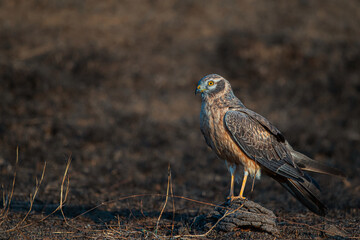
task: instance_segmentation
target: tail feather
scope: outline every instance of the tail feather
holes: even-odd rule
[[[332,175],[341,177],[345,177],[345,174],[341,171],[335,168],[329,166],[318,161],[316,161],[298,152],[295,151],[291,153],[295,162],[302,170],[307,171],[315,172],[319,173]]]
[[[286,145],[290,151],[294,161],[298,167],[299,166],[302,170],[306,171],[315,172],[319,173],[332,175],[340,177],[346,177],[345,174],[341,171],[335,168],[329,166],[318,161],[316,161],[299,152],[295,151],[287,141]]]
[[[315,185],[311,182],[307,181],[305,178],[303,182],[302,182],[294,180],[294,179],[285,178],[281,180],[278,180],[282,186],[286,189],[297,199],[305,206],[310,210],[315,213],[319,215],[324,216],[326,213],[327,208],[326,207],[319,199],[318,197],[319,191]]]

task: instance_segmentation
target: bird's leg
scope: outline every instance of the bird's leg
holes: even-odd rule
[[[244,175],[241,188],[239,195],[235,197],[232,194],[232,197],[229,197],[230,201],[232,201],[236,199],[246,199],[243,195],[243,194],[245,187],[248,175],[248,172],[246,171],[244,171]],[[231,195],[231,191],[233,194],[233,174],[232,177],[232,181],[230,193]]]
[[[244,175],[242,184],[240,192],[238,198],[243,199],[245,199],[245,197],[243,197],[243,194],[245,187],[248,175],[248,171],[244,171]]]
[[[229,196],[226,198],[232,201],[234,197],[234,185],[235,173],[237,168],[236,164],[228,163],[230,162],[225,161],[225,163],[231,175],[231,179],[230,190]]]
[[[234,197],[234,175],[235,174],[231,173],[231,177],[230,192],[228,198],[231,202]]]

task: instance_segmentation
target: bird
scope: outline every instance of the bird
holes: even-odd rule
[[[241,100],[235,96],[229,81],[217,74],[209,74],[199,80],[195,90],[195,94],[201,94],[200,129],[208,146],[213,150],[220,159],[224,160],[231,175],[230,188],[230,192],[228,198],[231,202],[237,199],[246,199],[243,195],[248,176],[259,179],[263,173],[276,180],[298,200],[311,211],[321,216],[325,215],[327,211],[327,207],[320,199],[320,189],[319,184],[306,172],[314,172],[344,177],[344,173],[337,169],[316,161],[305,155],[293,149],[282,133],[269,121],[264,117],[257,113],[245,107]],[[238,177],[240,167],[243,167],[244,172],[240,192],[238,196],[234,196],[234,179]]]

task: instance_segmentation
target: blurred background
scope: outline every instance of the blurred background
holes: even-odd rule
[[[359,213],[360,201],[360,106],[360,30],[360,1],[265,1],[231,1],[90,1],[56,0],[43,1],[30,0],[26,1],[0,1],[0,161],[1,183],[6,185],[11,182],[16,156],[16,146],[20,147],[20,161],[15,196],[28,195],[34,188],[36,176],[40,176],[45,160],[47,165],[44,181],[38,196],[39,202],[58,203],[59,186],[68,156],[72,155],[73,161],[69,173],[71,185],[68,204],[90,205],[118,197],[143,193],[166,193],[167,169],[170,162],[175,194],[217,204],[223,202],[228,193],[230,177],[225,166],[206,145],[199,129],[200,97],[193,94],[198,80],[209,73],[218,73],[230,81],[236,94],[247,107],[265,116],[281,130],[294,148],[316,159],[343,170],[348,176],[347,180],[326,176],[315,176],[323,187],[323,199],[329,205],[331,215],[340,217]],[[250,183],[245,195],[278,213],[307,211],[272,179],[265,177],[255,183],[255,190],[250,194]],[[160,206],[158,202],[150,199],[145,202],[144,207]],[[128,207],[124,202],[118,202],[115,208]]]

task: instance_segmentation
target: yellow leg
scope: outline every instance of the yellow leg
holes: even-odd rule
[[[231,178],[230,191],[228,199],[232,200],[232,199],[234,196],[234,174],[231,174]]]
[[[244,171],[244,175],[242,184],[240,192],[238,198],[243,199],[245,199],[245,197],[243,197],[243,194],[245,187],[248,175],[248,172],[246,171]]]

